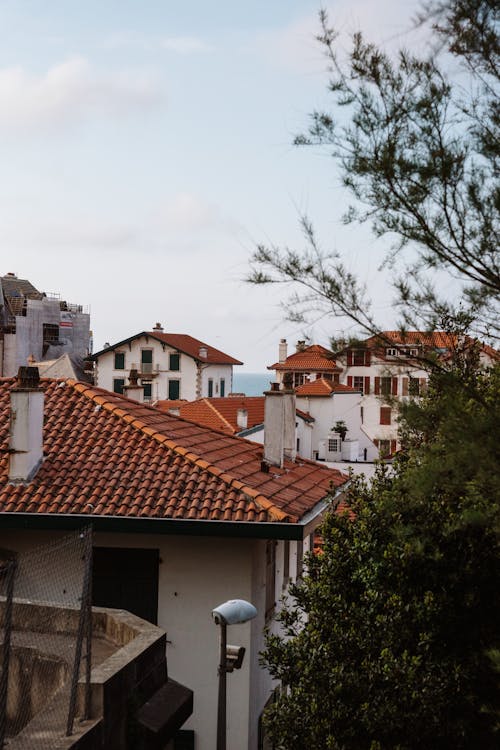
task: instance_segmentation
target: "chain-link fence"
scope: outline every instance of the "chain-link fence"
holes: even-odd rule
[[[51,739],[72,734],[75,719],[79,678],[85,676],[86,693],[82,718],[88,718],[90,704],[92,531],[89,527],[36,549],[15,554],[3,551],[0,556],[0,748],[21,748],[27,750],[51,747]]]

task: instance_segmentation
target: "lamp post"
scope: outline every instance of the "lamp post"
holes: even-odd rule
[[[227,693],[227,673],[240,668],[242,663],[245,649],[241,647],[227,646],[227,625],[242,624],[254,618],[257,614],[256,608],[250,603],[244,600],[234,599],[221,604],[212,611],[212,615],[216,624],[220,626],[220,654],[218,670],[219,679],[217,725],[217,750],[226,750],[226,715]]]

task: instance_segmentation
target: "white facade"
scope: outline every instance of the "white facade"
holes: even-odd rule
[[[94,547],[159,549],[159,580],[158,625],[167,631],[167,660],[169,676],[194,690],[194,712],[183,728],[195,730],[195,750],[213,750],[216,744],[219,631],[211,616],[212,609],[228,599],[241,598],[252,602],[258,610],[257,618],[249,623],[228,627],[228,642],[246,647],[246,653],[242,668],[228,675],[227,726],[227,750],[257,750],[259,717],[274,687],[270,676],[259,664],[258,655],[264,646],[263,628],[266,623],[266,600],[275,599],[277,606],[288,581],[295,578],[304,553],[310,546],[310,537],[303,542],[268,541],[259,539],[112,533],[94,533]],[[4,531],[0,531],[0,546],[9,550],[24,551],[44,545],[63,535],[63,532],[32,531]],[[266,597],[266,544],[274,545],[276,564],[275,568],[274,591]]]
[[[364,429],[361,409],[363,398],[361,393],[335,391],[328,395],[302,396],[297,394],[296,398],[297,408],[309,413],[315,420],[311,425],[309,444],[300,452],[303,457],[315,460],[338,461],[344,459],[350,461],[372,461],[378,457],[378,450],[368,436]],[[337,421],[343,421],[347,428],[346,441],[341,441],[339,434],[333,429]],[[310,452],[306,455],[307,446]]]
[[[396,355],[391,359],[377,357],[375,353],[360,349],[357,358],[343,354],[336,359],[343,368],[341,383],[362,390],[360,402],[363,418],[363,430],[375,444],[382,455],[387,455],[399,449],[397,413],[398,402],[417,396],[425,391],[428,379],[428,373],[411,362]],[[360,360],[364,357],[364,363]]]
[[[130,369],[138,369],[141,386],[146,386],[144,392],[144,401],[154,401],[169,399],[184,399],[190,401],[203,397],[228,395],[232,389],[233,366],[228,364],[210,364],[197,359],[150,336],[142,335],[127,341],[121,345],[103,351],[96,356],[95,382],[97,386],[116,392],[122,392],[122,387],[128,385]]]

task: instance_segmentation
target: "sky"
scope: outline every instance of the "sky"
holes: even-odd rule
[[[161,323],[166,331],[189,334],[245,362],[243,371],[262,372],[277,359],[279,338],[287,338],[291,346],[306,335],[322,345],[345,329],[345,323],[324,318],[306,329],[285,321],[282,305],[287,289],[246,284],[250,257],[258,244],[303,248],[299,215],[308,213],[324,249],[337,250],[371,290],[378,318],[389,328],[396,324],[387,277],[377,270],[390,241],[374,239],[368,227],[342,225],[342,215],[349,202],[333,159],[324,151],[292,146],[293,136],[305,130],[312,110],[328,106],[326,62],[317,41],[319,0],[256,0],[252,2],[149,0],[0,0],[0,276],[12,271],[46,293],[58,293],[69,302],[81,304],[90,311],[95,350]],[[326,3],[332,23],[341,31],[340,44],[347,50],[349,34],[362,28],[370,38],[386,46],[412,45],[411,18],[417,4],[412,0],[341,0]]]

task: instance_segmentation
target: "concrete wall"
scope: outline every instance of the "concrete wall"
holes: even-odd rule
[[[259,540],[113,534],[96,533],[94,539],[94,546],[156,548],[160,554],[158,625],[167,631],[167,656],[169,677],[194,690],[194,711],[184,728],[196,730],[196,750],[214,750],[216,737],[218,641],[220,631],[211,618],[212,608],[229,599],[240,598],[252,601],[258,608],[259,615],[252,623],[228,627],[228,642],[244,646],[247,650],[242,669],[228,675],[228,750],[256,750],[257,721],[271,688],[270,678],[258,664],[258,652],[262,646],[262,630],[264,625],[265,579],[265,542]],[[44,532],[0,532],[0,547],[21,551],[42,545],[53,539],[55,535]],[[278,572],[276,590],[278,599],[283,587]]]

